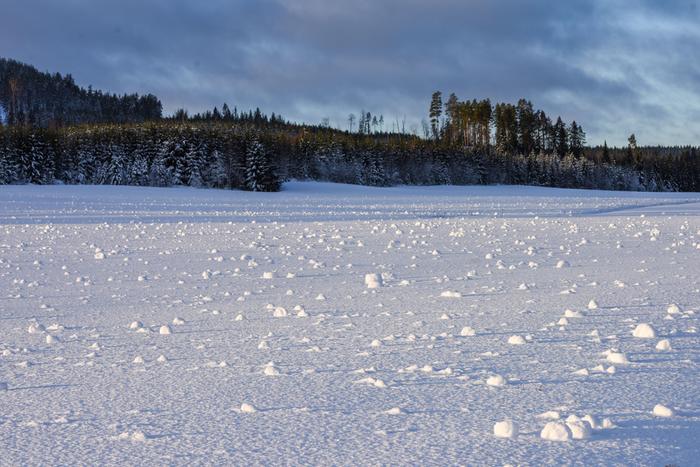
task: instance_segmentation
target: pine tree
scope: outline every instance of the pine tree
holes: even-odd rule
[[[1,127],[0,129],[0,185],[9,184],[14,183],[18,181],[18,176],[16,164],[16,152],[12,146],[9,134],[3,134]]]
[[[601,162],[605,164],[609,164],[612,162],[609,149],[607,145],[607,141],[604,141],[603,149],[601,157]]]
[[[186,155],[187,166],[188,168],[187,185],[194,187],[202,187],[204,184],[202,176],[202,167],[204,164],[204,159],[205,151],[203,143],[192,143]]]
[[[367,152],[362,155],[363,171],[362,184],[370,186],[386,186],[387,182],[387,177],[381,159],[375,155]]]
[[[583,153],[583,148],[585,144],[585,133],[581,127],[574,120],[571,124],[568,135],[569,139],[569,148],[572,154],[576,157],[581,157]]]
[[[439,90],[433,93],[429,110],[429,115],[433,138],[435,141],[439,141],[440,119],[442,112],[442,94]]]
[[[519,99],[516,112],[517,117],[517,129],[518,149],[520,154],[527,155],[531,154],[534,150],[535,144],[535,118],[532,103],[524,99]]]
[[[128,169],[127,165],[128,163],[126,153],[120,145],[111,145],[109,149],[110,155],[110,162],[106,180],[104,181],[108,184],[115,185],[123,185],[128,184],[129,180],[128,175]]]
[[[54,175],[54,157],[52,149],[43,141],[42,137],[32,132],[29,137],[29,146],[28,151],[24,153],[22,164],[24,168],[27,182],[33,184],[49,184],[53,183]]]
[[[269,163],[268,157],[263,146],[256,137],[252,137],[248,142],[247,146],[246,157],[245,183],[246,189],[256,192],[270,192],[279,191],[281,184]]]
[[[553,128],[554,146],[555,151],[557,155],[561,158],[565,156],[568,151],[568,136],[566,127],[561,118],[559,116]]]

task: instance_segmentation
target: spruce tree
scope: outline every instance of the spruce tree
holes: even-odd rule
[[[256,137],[252,137],[248,142],[246,150],[245,185],[246,189],[257,192],[270,192],[279,191],[281,184],[270,165],[267,154],[263,146]]]
[[[604,141],[603,149],[601,158],[601,162],[605,164],[608,164],[612,162],[609,149],[607,145],[607,141]]]

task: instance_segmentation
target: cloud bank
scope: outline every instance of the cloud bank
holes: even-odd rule
[[[587,131],[589,143],[625,144],[627,136],[634,131],[640,144],[700,144],[700,9],[697,1],[667,1],[633,0],[626,2],[568,0],[564,2],[505,0],[387,0],[383,1],[283,0],[208,0],[204,2],[180,0],[123,0],[118,2],[98,0],[10,0],[3,5],[0,29],[0,56],[15,58],[53,72],[72,73],[78,83],[115,92],[151,92],[162,98],[167,113],[181,107],[197,112],[226,102],[244,109],[258,107],[293,120],[317,123],[328,117],[334,126],[347,127],[347,115],[365,109],[384,116],[387,121],[406,118],[408,127],[417,126],[426,115],[430,94],[437,89],[466,98],[490,97],[494,101],[512,101],[524,96],[549,114],[579,121]]]

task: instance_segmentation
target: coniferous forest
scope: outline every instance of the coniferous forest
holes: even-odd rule
[[[454,93],[445,98],[436,91],[427,106],[428,116],[420,134],[407,132],[399,121],[386,125],[383,116],[364,111],[348,116],[348,129],[333,129],[327,123],[304,125],[285,121],[280,115],[232,109],[227,105],[193,116],[182,110],[163,118],[161,102],[154,95],[115,95],[78,87],[70,75],[42,73],[30,66],[15,61],[0,59],[0,184],[32,183],[101,184],[152,186],[183,186],[228,188],[275,192],[288,179],[329,181],[373,186],[447,184],[517,184],[555,187],[655,191],[700,191],[700,158],[696,147],[641,147],[631,134],[626,147],[587,146],[585,131],[576,121],[567,123],[533,107],[529,100],[494,104],[489,100],[460,100]]]

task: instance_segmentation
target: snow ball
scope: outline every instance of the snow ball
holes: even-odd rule
[[[264,367],[263,373],[267,376],[277,376],[280,374],[279,370],[275,367],[273,362],[268,362]]]
[[[146,281],[147,280],[147,276],[143,275],[139,275],[137,278],[137,281],[142,282]]]
[[[621,364],[625,364],[629,363],[629,361],[624,353],[618,352],[609,352],[607,356],[607,361],[611,363]]]
[[[518,427],[513,421],[509,420],[503,420],[505,421],[498,422],[494,424],[493,431],[494,435],[499,438],[515,438],[518,434]]]
[[[399,415],[403,413],[400,407],[394,407],[392,408],[387,410],[383,413],[390,415]]]
[[[321,293],[322,294],[318,294],[315,299],[318,301],[325,301],[326,299],[325,295]]]
[[[656,333],[653,327],[646,323],[641,323],[635,327],[633,332],[633,336],[637,338],[656,338]]]
[[[570,266],[570,265],[567,261],[561,260],[560,260],[556,263],[556,267],[557,269],[566,268]]]
[[[585,368],[581,369],[580,369],[573,372],[574,375],[579,376],[589,376],[589,370]]]
[[[590,300],[587,306],[587,307],[589,310],[593,310],[598,309],[599,305],[598,304],[595,300]]]
[[[370,343],[370,347],[376,348],[381,346],[382,344],[380,340],[376,339],[375,339]]]
[[[462,296],[460,292],[452,291],[443,291],[440,295],[441,297],[448,298],[461,298]]]
[[[155,360],[159,363],[166,363],[168,361],[167,357],[164,356],[166,355],[161,355]]]
[[[28,328],[27,331],[31,334],[44,332],[45,331],[45,327],[41,324],[35,323],[31,323]]]
[[[181,318],[177,317],[175,317],[172,322],[173,325],[181,325],[185,324],[185,320]]]
[[[257,348],[261,350],[264,350],[269,349],[269,345],[268,345],[267,341],[263,340],[258,344]]]
[[[538,415],[535,417],[542,419],[559,420],[560,418],[560,413],[557,411],[550,410],[550,411],[545,412]]]
[[[473,336],[477,333],[475,331],[472,327],[466,326],[462,328],[462,330],[460,332],[460,336],[464,337],[468,337]]]
[[[586,439],[590,438],[591,434],[591,428],[588,422],[580,420],[576,417],[577,419],[569,421],[567,419],[566,425],[569,429],[572,435],[572,439]]]
[[[238,314],[234,319],[234,321],[242,321],[244,320],[244,316],[242,314]]]
[[[286,317],[288,314],[286,309],[282,307],[276,307],[273,312],[273,317],[279,318]]]
[[[132,363],[137,364],[143,364],[144,362],[144,361],[143,357],[139,356],[136,356],[133,361]]]
[[[679,314],[683,311],[682,310],[677,304],[670,304],[667,308],[667,313],[670,314]]]
[[[129,324],[129,329],[134,330],[138,329],[143,328],[143,323],[139,321],[134,321]]]
[[[540,434],[540,437],[545,440],[551,441],[564,442],[568,441],[573,437],[572,433],[570,429],[565,423],[561,422],[553,421],[554,422],[549,422],[545,425]]]
[[[661,351],[668,351],[672,349],[671,346],[670,341],[667,339],[662,339],[655,346],[656,350]]]
[[[251,404],[246,403],[242,403],[240,407],[240,412],[248,414],[257,412],[257,409]]]
[[[47,344],[53,344],[58,342],[58,338],[54,336],[50,335],[46,335],[46,336],[45,340]]]
[[[147,440],[147,436],[141,431],[136,430],[132,433],[130,437],[131,441],[138,442],[144,442]]]
[[[567,318],[575,318],[575,319],[584,317],[583,316],[582,312],[572,310],[570,309],[566,309],[564,315]]]
[[[296,315],[298,318],[303,318],[308,317],[308,315],[304,308],[300,306],[297,306],[295,307]]]
[[[672,409],[661,404],[657,404],[653,409],[652,413],[656,416],[661,417],[673,417],[675,414],[673,410]]]
[[[162,325],[159,329],[159,334],[162,335],[168,335],[172,334],[172,330],[171,330],[170,326],[166,325]]]
[[[610,418],[604,418],[602,423],[601,426],[603,429],[607,429],[614,428],[615,426],[615,425]]]
[[[508,344],[513,345],[522,345],[526,343],[526,340],[521,336],[517,335],[513,335],[508,338]]]
[[[594,415],[588,414],[582,418],[582,421],[587,422],[593,429],[597,429],[601,427],[600,421]]]
[[[383,286],[383,280],[381,274],[371,273],[370,274],[366,274],[364,278],[364,282],[368,289],[372,289],[379,288]]]
[[[522,283],[518,286],[518,290],[529,290],[529,288],[526,283]]]
[[[385,383],[380,379],[375,379],[373,385],[374,387],[381,388],[385,388],[387,387]]]
[[[208,271],[203,271],[201,275],[204,280],[206,280],[210,279],[210,272]]]
[[[497,387],[502,387],[506,385],[507,383],[506,379],[503,376],[499,375],[492,375],[494,376],[490,376],[486,381],[487,386]]]
[[[276,278],[275,277],[275,273],[273,272],[264,272],[262,276],[263,279],[267,279],[267,280]]]
[[[564,317],[563,317],[556,323],[560,326],[565,326],[569,324],[569,321]]]
[[[105,258],[105,254],[100,249],[96,249],[94,256],[94,259],[98,260],[102,260]]]

